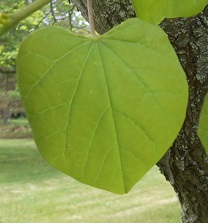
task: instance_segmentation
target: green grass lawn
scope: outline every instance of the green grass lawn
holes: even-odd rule
[[[6,140],[1,139],[0,145],[0,223],[107,223],[180,223],[180,207],[173,189],[160,173],[156,166],[126,195],[117,195],[82,184],[51,167],[43,161],[32,140]]]

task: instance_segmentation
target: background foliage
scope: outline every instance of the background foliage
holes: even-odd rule
[[[15,60],[19,46],[22,40],[29,34],[35,30],[42,27],[50,25],[58,25],[77,32],[88,32],[88,26],[86,22],[77,11],[74,5],[72,4],[69,5],[69,2],[66,0],[61,1],[53,0],[52,3],[47,5],[40,10],[34,13],[24,20],[19,23],[14,29],[4,35],[0,40],[0,71],[11,70],[15,69]],[[28,4],[32,2],[28,0],[21,0],[17,1],[11,0],[2,0],[0,3],[0,12],[4,12],[11,13]]]
[[[89,31],[88,24],[82,17],[73,4],[69,4],[68,0],[61,1],[53,0],[52,2],[41,9],[37,11],[24,20],[21,21],[15,28],[11,30],[0,38],[0,105],[0,118],[2,118],[4,125],[8,123],[8,119],[13,111],[19,109],[19,113],[23,111],[23,107],[21,106],[21,102],[16,85],[16,58],[17,54],[20,44],[29,34],[38,29],[47,26],[61,26],[73,31],[84,35],[88,35]],[[2,0],[0,3],[0,12],[9,13],[15,12],[21,8],[32,2],[32,0],[21,0],[17,1],[11,0]],[[15,94],[15,98],[10,96]],[[18,104],[18,109],[15,105]]]

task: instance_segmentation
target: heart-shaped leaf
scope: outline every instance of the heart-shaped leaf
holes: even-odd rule
[[[208,95],[206,95],[201,113],[200,118],[198,130],[198,134],[202,142],[204,147],[205,147],[207,153],[208,155]]]
[[[85,38],[74,34],[62,28],[54,27],[39,30],[30,35],[23,43],[20,48],[17,60],[18,82],[29,121],[31,125],[36,143],[43,157],[52,165],[80,181],[93,186],[121,194],[129,191],[132,187],[163,155],[173,142],[184,120],[187,103],[187,85],[185,76],[174,51],[170,44],[166,35],[159,27],[142,22],[138,19],[129,19],[103,36],[95,38]]]
[[[182,0],[178,1],[174,0],[131,0],[132,3],[136,11],[138,18],[142,19],[143,20],[154,24],[158,24],[165,18],[187,17],[194,15],[202,11],[208,3],[208,0]]]

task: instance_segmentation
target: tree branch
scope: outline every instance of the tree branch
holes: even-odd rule
[[[0,37],[3,35],[15,26],[22,20],[26,18],[31,14],[40,9],[45,5],[51,2],[53,0],[36,0],[36,1],[21,9],[16,12],[7,14],[5,13],[0,13],[0,24],[2,25],[0,29]]]
[[[50,7],[52,16],[54,20],[54,25],[57,21],[53,8],[53,4],[51,0]]]

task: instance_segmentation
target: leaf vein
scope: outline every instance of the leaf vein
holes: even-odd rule
[[[110,51],[125,65],[132,71],[137,78],[139,82],[140,83],[142,84],[146,91],[147,92],[151,94],[157,106],[159,107],[163,114],[166,119],[164,117],[164,121],[165,121],[167,126],[169,126],[167,122],[167,118],[168,116],[164,110],[163,111],[162,107],[159,102],[155,96],[153,91],[147,86],[135,70],[125,61],[114,51],[110,48],[103,42],[101,43]],[[167,128],[168,133],[170,136],[169,128]]]
[[[64,151],[63,153],[68,167],[67,159],[66,161],[66,155],[67,141],[68,132],[70,120],[72,107],[75,97],[77,91],[80,84],[81,78],[83,74],[84,69],[86,65],[87,61],[90,56],[91,51],[93,46],[92,42],[91,45],[91,46],[86,56],[86,59],[85,59],[78,77],[76,86],[75,87],[75,88],[70,101],[69,103],[68,114],[68,118],[66,122],[67,123],[65,127],[66,134],[65,135],[65,142]],[[69,155],[68,158],[70,158]]]
[[[25,97],[25,98],[30,96],[30,95],[32,92],[33,88],[39,84],[44,78],[45,77],[46,77],[55,65],[55,64],[63,58],[65,57],[74,51],[83,46],[89,44],[89,42],[84,42],[86,43],[83,43],[69,51],[68,51],[61,56],[55,60],[54,61],[42,75],[31,87],[30,91],[28,93]],[[42,58],[42,55],[35,52],[33,52],[31,51],[32,54],[41,56]]]
[[[116,139],[117,139],[118,147],[120,147],[118,133],[117,133],[118,131],[114,115],[112,110],[113,108],[113,103],[111,93],[110,95],[109,85],[106,72],[105,69],[102,58],[102,54],[100,48],[99,49],[99,44],[97,44],[97,46],[101,62],[103,72],[105,80],[108,98],[109,101],[112,114],[114,126]],[[118,148],[119,159],[120,157],[119,161],[120,159],[120,165],[123,178],[123,185],[126,192],[127,190],[127,189],[124,176],[122,160],[121,159],[121,155],[119,150]]]
[[[96,132],[100,123],[100,122],[104,116],[104,115],[109,108],[110,106],[109,104],[103,111],[100,116],[97,122],[91,138],[88,148],[88,152],[87,153],[85,162],[84,167],[84,174],[85,176],[86,168],[87,164],[89,155],[94,139]]]

